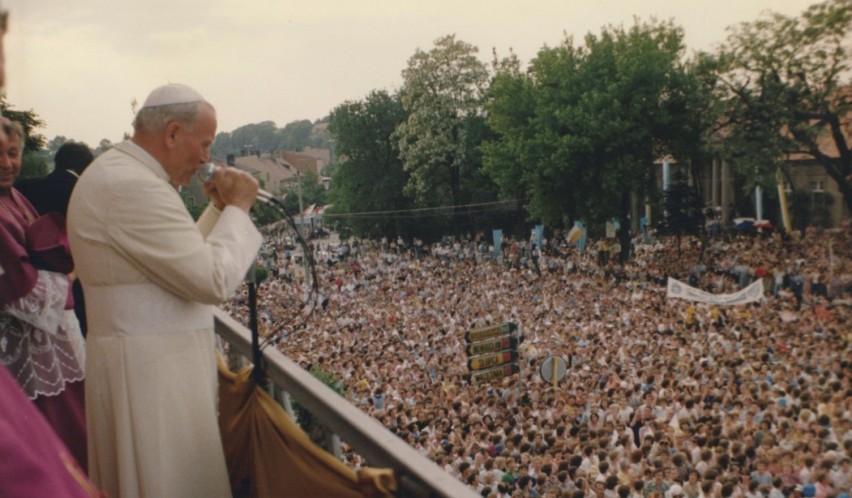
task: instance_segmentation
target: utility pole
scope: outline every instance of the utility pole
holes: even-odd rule
[[[300,170],[296,169],[297,182],[298,192],[298,199],[300,215],[300,228],[303,232],[303,236],[308,235],[304,233],[304,212],[302,190],[302,186],[301,175]]]

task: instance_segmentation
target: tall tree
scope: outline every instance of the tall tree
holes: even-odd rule
[[[701,237],[704,233],[705,223],[704,207],[703,202],[696,187],[688,184],[685,176],[679,173],[675,175],[674,181],[663,194],[663,203],[664,209],[659,226],[661,234],[675,236],[679,263],[681,255],[681,238],[686,235],[692,235]]]
[[[852,156],[848,143],[852,135],[852,91],[848,49],[852,35],[852,0],[829,0],[812,6],[797,18],[772,13],[765,18],[731,28],[729,38],[716,57],[720,72],[716,88],[726,104],[724,124],[727,150],[735,157],[734,165],[753,182],[774,178],[775,172],[790,154],[804,154],[814,158],[837,183],[848,209],[852,210]]]
[[[528,198],[530,215],[549,224],[580,217],[596,222],[619,216],[624,227],[630,210],[631,192],[647,192],[654,183],[653,165],[656,158],[698,146],[700,125],[696,124],[691,102],[697,95],[697,83],[682,61],[684,49],[682,30],[672,24],[655,22],[637,22],[632,28],[607,27],[598,35],[587,34],[582,45],[576,45],[571,37],[558,47],[541,49],[525,75],[511,58],[497,63],[498,69],[488,100],[488,121],[499,137],[484,147],[487,170],[500,185],[504,196],[511,190],[521,188]]]
[[[312,131],[314,125],[308,120],[299,120],[286,124],[283,129],[278,130],[277,136],[279,145],[282,150],[300,150],[309,145]]]
[[[493,132],[492,138],[481,145],[484,172],[492,178],[499,188],[500,196],[505,199],[518,199],[525,205],[529,204],[532,198],[538,203],[544,196],[530,194],[535,185],[528,176],[528,165],[539,164],[547,152],[539,146],[546,143],[535,143],[539,129],[533,125],[537,112],[535,83],[532,78],[521,71],[521,61],[513,54],[501,60],[495,55],[493,63],[494,76],[486,94],[485,105],[488,112],[487,124]],[[560,208],[546,213],[571,211],[562,201],[566,198],[562,196],[555,200]],[[547,222],[555,221],[541,215],[546,212],[530,205],[529,210]]]
[[[259,123],[250,124],[239,127],[232,132],[219,132],[211,150],[214,156],[224,157],[228,154],[238,154],[242,152],[250,153],[255,152],[267,153],[280,148],[275,123],[271,121],[264,121]]]
[[[466,201],[464,187],[481,167],[478,146],[482,136],[483,110],[483,94],[488,82],[488,69],[477,57],[478,49],[450,35],[436,40],[434,48],[428,52],[419,50],[409,59],[407,68],[402,72],[403,84],[400,94],[403,106],[408,115],[406,120],[400,124],[395,133],[404,167],[410,175],[405,191],[414,198],[420,206],[460,205]]]
[[[393,236],[411,229],[412,220],[395,217],[388,214],[357,214],[396,211],[412,207],[412,199],[404,194],[403,190],[409,179],[400,159],[398,143],[391,138],[397,126],[405,120],[407,116],[398,95],[391,95],[384,91],[373,91],[362,101],[351,101],[340,105],[332,111],[328,132],[334,137],[336,153],[341,159],[333,173],[330,200],[334,205],[328,211],[329,219],[337,220],[340,226],[350,233],[370,237]]]

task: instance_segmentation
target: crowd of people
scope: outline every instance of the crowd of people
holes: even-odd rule
[[[345,396],[419,451],[487,497],[670,497],[847,496],[852,486],[852,400],[850,340],[852,325],[852,233],[846,224],[837,230],[809,230],[791,239],[775,234],[721,234],[703,246],[698,240],[645,242],[637,238],[625,254],[603,254],[592,241],[582,253],[559,232],[536,248],[531,241],[506,241],[497,253],[483,237],[451,240],[430,247],[396,242],[346,241],[347,252],[319,241],[314,247],[322,304],[306,317],[300,304],[310,292],[301,268],[270,238],[266,248],[272,276],[258,288],[261,334],[283,334],[278,348],[305,367],[331,373],[345,385]],[[516,323],[523,340],[518,347],[520,373],[485,383],[471,382],[465,352],[465,331],[506,322]],[[666,298],[666,277],[672,277],[714,294],[732,293],[762,278],[765,296],[755,303],[729,307]],[[542,361],[554,354],[566,360],[566,377],[555,386],[538,375]],[[245,291],[225,305],[237,318],[246,321]],[[345,456],[354,467],[364,463],[351,451]]]

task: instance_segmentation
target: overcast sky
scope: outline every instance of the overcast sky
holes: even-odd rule
[[[543,45],[557,46],[568,33],[577,39],[608,24],[631,26],[634,17],[672,19],[685,30],[688,50],[711,50],[726,38],[726,26],[754,20],[767,10],[796,16],[814,1],[805,0],[220,0],[2,0],[2,7],[10,11],[10,28],[6,43],[8,101],[18,110],[34,109],[47,125],[40,131],[49,138],[60,135],[96,146],[103,137],[116,143],[131,129],[133,99],[141,103],[153,87],[175,81],[193,86],[217,107],[220,131],[230,131],[245,124],[271,120],[280,127],[298,119],[318,120],[344,101],[361,99],[374,89],[397,90],[401,83],[401,71],[418,48],[429,51],[438,37],[454,33],[458,39],[479,47],[481,60],[490,62],[492,49],[505,56],[511,47],[523,62],[529,62]]]

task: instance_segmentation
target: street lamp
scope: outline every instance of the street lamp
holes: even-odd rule
[[[291,165],[283,158],[279,162],[278,158],[273,155],[272,157],[273,161],[280,164],[292,172],[295,172],[297,180],[297,190],[299,209],[299,224],[297,228],[298,233],[297,234],[304,238],[305,237],[304,224],[304,213],[302,191],[301,173],[300,173],[299,169]],[[308,268],[307,254],[303,254],[303,259],[305,266],[305,275],[306,281],[311,277]],[[307,251],[307,246],[302,250]]]
[[[304,211],[302,193],[302,188],[301,175],[300,171],[296,168],[294,168],[296,172],[297,180],[299,210],[300,212],[300,228],[303,232],[304,236],[304,225],[305,227],[304,218]]]

